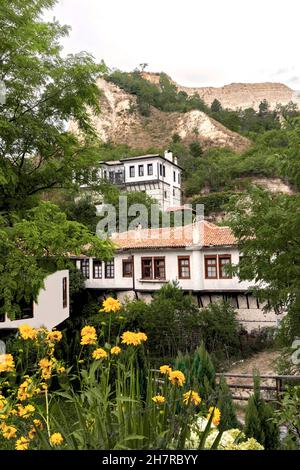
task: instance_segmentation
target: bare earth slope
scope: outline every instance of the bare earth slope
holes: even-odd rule
[[[179,85],[173,81],[176,85],[179,91],[184,91],[189,95],[196,93],[204,100],[206,104],[210,106],[214,99],[219,100],[224,108],[235,109],[241,108],[244,109],[251,107],[258,109],[259,103],[265,99],[269,102],[271,109],[275,108],[278,103],[284,105],[292,101],[300,106],[300,91],[296,91],[281,83],[266,82],[264,83],[234,83],[220,87],[199,87],[191,88]],[[155,84],[159,85],[159,74],[144,72],[143,77]]]
[[[101,104],[101,114],[93,118],[94,123],[100,138],[103,142],[111,141],[115,143],[126,144],[135,148],[147,148],[151,147],[166,148],[170,143],[174,134],[179,134],[183,141],[188,143],[196,139],[201,141],[204,147],[227,147],[241,152],[250,145],[249,139],[229,130],[216,121],[200,111],[194,110],[187,113],[163,112],[153,107],[149,117],[142,116],[137,110],[135,97],[125,92],[113,84],[99,78],[98,85],[102,91]],[[76,131],[76,126],[71,123],[70,130]]]

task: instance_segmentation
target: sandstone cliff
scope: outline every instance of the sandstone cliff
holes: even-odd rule
[[[173,81],[177,87],[179,91],[184,91],[189,95],[196,93],[204,100],[206,104],[210,106],[214,99],[219,100],[224,108],[235,109],[241,108],[244,109],[251,107],[258,110],[259,103],[265,99],[268,101],[273,110],[278,103],[284,105],[292,101],[296,103],[300,109],[300,91],[296,91],[283,84],[270,82],[262,83],[235,83],[219,87],[199,87],[191,88],[179,85]],[[157,73],[143,72],[143,77],[153,83],[159,85],[159,80],[160,74]]]
[[[184,142],[188,143],[194,140],[200,140],[204,148],[213,146],[218,147],[226,147],[241,151],[248,147],[250,143],[245,137],[229,130],[203,112],[195,110],[186,113],[164,112],[152,107],[149,117],[142,116],[138,111],[135,97],[125,92],[113,84],[100,78],[97,83],[102,91],[101,104],[101,114],[93,118],[95,127],[101,140],[105,142],[110,141],[121,144],[126,144],[131,147],[145,149],[150,147],[161,148],[167,148],[174,134],[178,134]],[[76,125],[70,124],[70,130],[76,131]]]

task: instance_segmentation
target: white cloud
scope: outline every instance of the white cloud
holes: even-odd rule
[[[240,82],[281,81],[289,85],[291,79],[294,88],[300,88],[300,66],[298,48],[298,39],[300,4],[299,0],[155,0],[149,2],[145,0],[60,0],[54,10],[47,14],[47,18],[55,15],[61,23],[69,24],[72,28],[69,38],[62,41],[66,52],[90,51],[97,59],[104,59],[108,66],[131,70],[142,62],[147,62],[151,71],[164,71],[181,84],[192,86],[220,86],[227,83]]]

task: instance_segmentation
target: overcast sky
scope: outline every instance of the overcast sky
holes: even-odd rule
[[[155,72],[164,71],[180,84],[188,86],[220,86],[234,82],[250,82],[275,81],[284,83],[294,89],[300,89],[299,25],[300,13],[300,0],[124,0],[59,0],[55,9],[46,15],[48,19],[54,16],[62,23],[72,27],[69,38],[63,40],[65,52],[72,53],[84,50],[91,52],[98,60],[103,59],[109,67],[130,71],[143,62],[150,64],[147,70]]]

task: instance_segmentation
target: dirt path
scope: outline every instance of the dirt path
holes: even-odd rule
[[[239,362],[234,365],[226,372],[232,374],[248,374],[252,376],[255,371],[258,371],[260,375],[275,375],[276,373],[274,362],[280,353],[277,351],[265,351],[256,354],[250,358]],[[226,378],[228,384],[246,385],[253,386],[253,379],[252,378]],[[237,415],[242,424],[244,421],[244,413],[247,402],[246,400],[234,400],[237,407]],[[247,398],[253,393],[253,389],[233,388],[231,390],[233,396]],[[261,385],[275,386],[274,380],[270,379],[261,379]],[[270,397],[270,394],[275,392],[264,391],[262,393],[264,397]]]
[[[237,374],[253,374],[254,370],[258,370],[261,375],[272,375],[276,374],[274,363],[275,359],[279,356],[279,351],[264,351],[259,353],[258,353],[251,357],[245,360],[241,361],[232,366],[228,371],[228,373]]]

